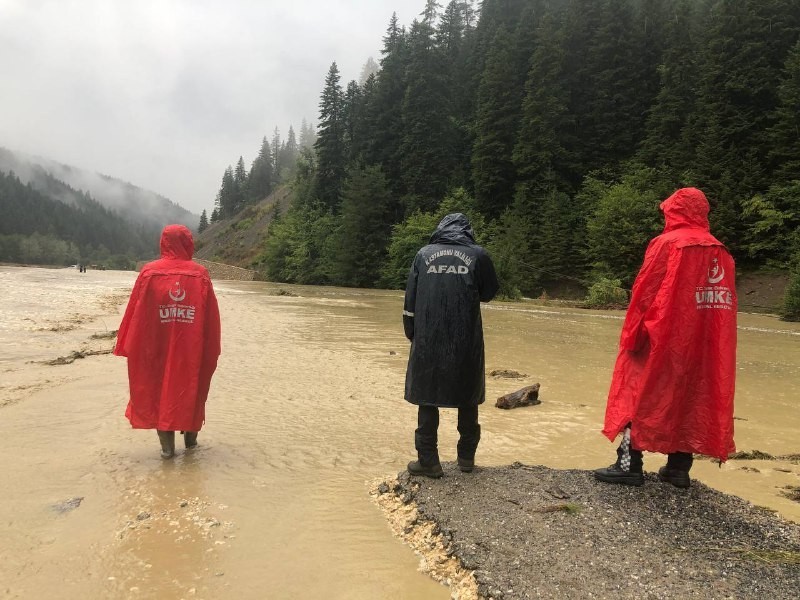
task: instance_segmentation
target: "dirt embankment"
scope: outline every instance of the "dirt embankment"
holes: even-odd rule
[[[678,489],[647,474],[645,486],[637,488],[599,483],[586,471],[553,469],[516,463],[508,467],[480,468],[470,474],[460,473],[453,464],[446,464],[443,479],[412,478],[405,472],[374,487],[373,494],[386,513],[394,530],[422,556],[422,568],[452,588],[453,597],[518,599],[537,598],[684,598],[795,599],[800,585],[800,527],[736,497],[723,494],[695,481],[689,489]]]
[[[286,186],[280,188],[261,201],[246,208],[232,218],[213,223],[201,234],[197,236],[195,258],[236,266],[248,269],[252,267],[262,249],[262,244],[267,235],[269,225],[276,213],[283,213],[288,209],[291,193],[290,189]]]

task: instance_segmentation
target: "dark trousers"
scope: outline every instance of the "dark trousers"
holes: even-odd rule
[[[438,443],[439,409],[434,406],[419,405],[418,410],[418,426],[415,432],[415,445],[420,463],[426,466],[439,464]],[[457,428],[460,435],[457,447],[458,457],[473,461],[479,441],[481,429],[478,420],[478,405],[473,406],[458,407],[458,423]]]

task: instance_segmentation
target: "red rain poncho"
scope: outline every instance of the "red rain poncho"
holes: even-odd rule
[[[631,446],[636,449],[664,453],[681,452],[698,453],[716,457],[723,461],[735,450],[733,438],[733,405],[736,362],[736,316],[735,267],[733,259],[722,244],[710,234],[707,216],[709,206],[704,194],[696,188],[685,188],[677,191],[660,205],[666,220],[664,232],[649,243],[642,267],[634,283],[631,300],[622,331],[619,352],[610,389],[603,432],[612,441],[631,422]]]
[[[161,259],[148,263],[142,268],[134,287],[120,327],[114,354],[127,357],[130,393],[126,414],[133,428],[156,429],[167,431],[199,431],[204,423],[205,404],[220,351],[220,322],[217,302],[207,269],[191,260],[194,248],[191,232],[183,225],[168,225],[163,231],[160,244]]]

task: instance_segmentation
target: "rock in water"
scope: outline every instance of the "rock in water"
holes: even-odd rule
[[[540,386],[541,384],[537,383],[530,386],[527,386],[515,392],[499,397],[496,402],[495,406],[502,409],[510,409],[525,406],[537,405],[541,403],[538,397]]]
[[[65,513],[75,509],[79,507],[84,497],[74,497],[70,499],[53,505],[52,506],[53,510],[60,513]]]

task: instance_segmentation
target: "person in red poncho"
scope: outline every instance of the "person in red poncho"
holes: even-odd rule
[[[175,452],[175,431],[183,431],[186,449],[194,447],[205,418],[205,405],[211,381],[220,353],[220,322],[218,306],[209,275],[204,267],[192,261],[194,246],[191,232],[183,225],[169,225],[164,228],[160,242],[161,259],[146,264],[138,276],[119,330],[114,355],[128,357],[130,397],[125,414],[134,429],[157,429],[163,458],[171,458]]]
[[[703,192],[695,188],[682,188],[660,204],[666,223],[663,233],[651,241],[633,287],[631,300],[624,324],[607,404],[603,433],[611,440],[623,433],[616,464],[595,471],[595,477],[604,482],[640,485],[644,483],[642,450],[668,454],[667,465],[659,470],[659,479],[679,487],[690,486],[689,472],[695,452],[725,460],[735,449],[733,438],[733,401],[734,397],[737,305],[734,261],[722,243],[711,235],[708,220],[709,204]]]

